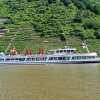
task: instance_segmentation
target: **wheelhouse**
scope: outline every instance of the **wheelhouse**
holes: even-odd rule
[[[47,53],[52,54],[57,54],[55,55],[64,54],[71,54],[76,53],[76,49],[74,48],[66,48],[64,49],[57,49],[49,50],[49,52]]]

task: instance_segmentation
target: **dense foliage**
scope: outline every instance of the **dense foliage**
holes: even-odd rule
[[[39,35],[42,37],[49,36],[58,36],[62,39],[60,40],[65,40],[66,35],[71,35],[78,36],[82,39],[88,39],[92,38],[93,39],[95,38],[100,39],[100,1],[98,0],[4,0],[0,1],[0,16],[6,16],[10,17],[11,21],[11,22],[5,24],[13,25],[17,25],[29,22],[33,26],[33,30]]]

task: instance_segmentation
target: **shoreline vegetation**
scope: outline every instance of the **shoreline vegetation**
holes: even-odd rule
[[[9,44],[10,43],[11,43],[10,47],[7,51],[7,52],[14,47],[15,47],[18,52],[23,52],[28,49],[31,48],[33,52],[33,53],[37,53],[38,49],[41,48],[45,48],[47,52],[47,50],[57,48],[63,48],[63,47],[68,45],[68,46],[77,48],[78,52],[86,52],[86,50],[82,48],[81,44],[83,40],[87,43],[88,47],[91,52],[97,52],[100,56],[100,1],[98,0],[4,0],[0,1],[0,29],[6,29],[10,30],[4,34],[3,35],[0,39],[0,52],[5,52]],[[14,39],[13,40],[13,41],[10,40]]]

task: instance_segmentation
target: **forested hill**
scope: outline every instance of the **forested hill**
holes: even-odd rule
[[[10,18],[10,21],[9,21],[5,23],[4,22],[5,26],[9,25],[18,25],[27,23],[30,24],[35,32],[42,37],[49,36],[60,36],[62,40],[65,40],[66,35],[72,35],[80,37],[82,39],[91,39],[89,38],[96,39],[94,38],[100,39],[100,0],[0,0],[0,17],[5,16]]]

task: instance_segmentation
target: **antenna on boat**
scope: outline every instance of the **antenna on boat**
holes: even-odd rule
[[[86,43],[87,42],[82,41],[82,47],[87,49],[86,50],[89,54],[90,52]]]

